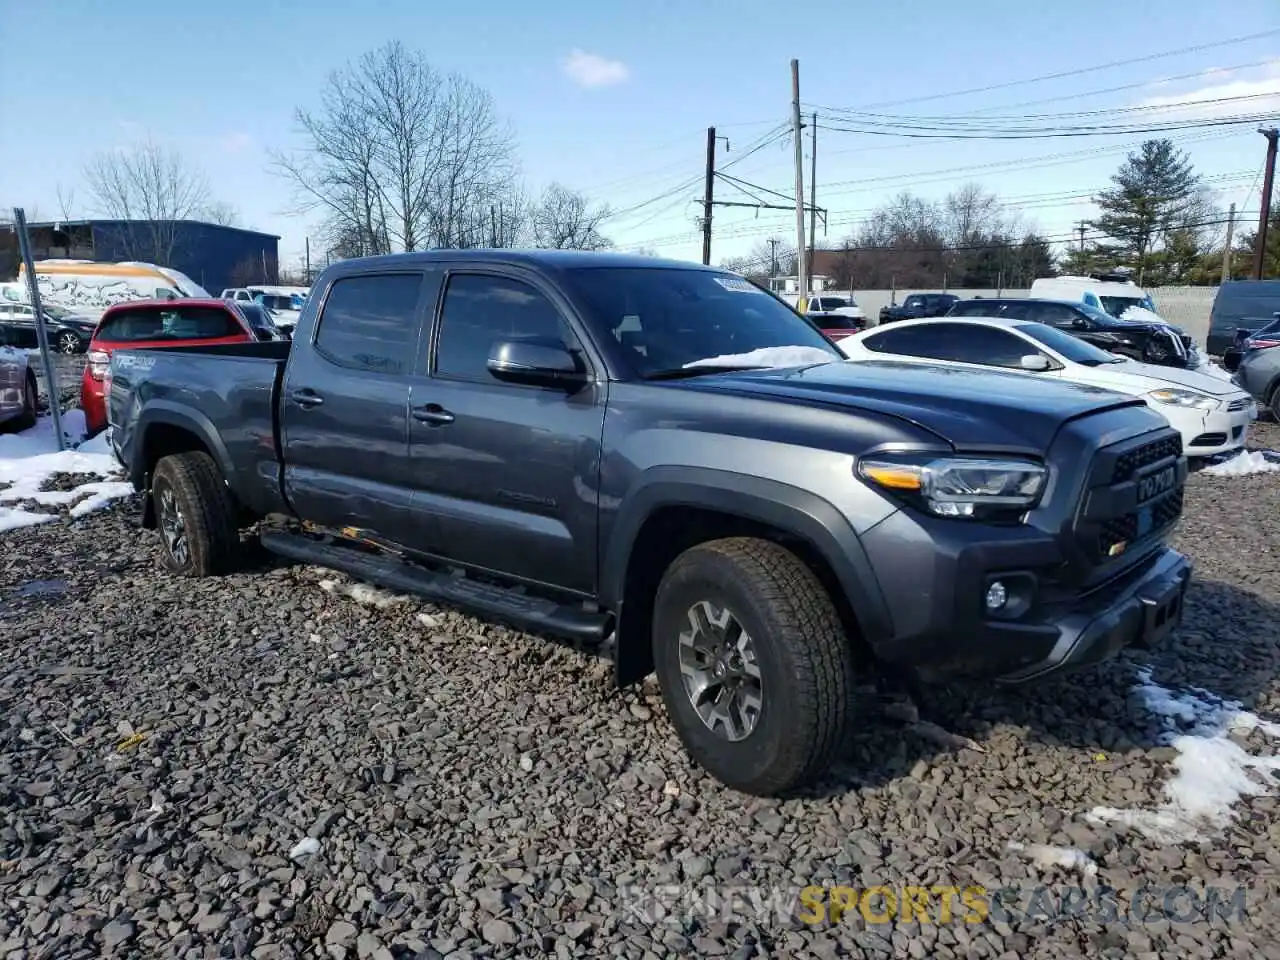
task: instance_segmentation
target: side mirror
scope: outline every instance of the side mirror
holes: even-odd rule
[[[1041,354],[1022,355],[1019,362],[1020,368],[1027,371],[1036,372],[1044,372],[1050,368],[1050,364],[1048,358]]]
[[[487,368],[496,379],[506,382],[548,386],[568,386],[585,382],[586,374],[581,363],[563,344],[546,341],[522,340],[518,341],[501,341],[494,344],[488,357]]]
[[[1075,329],[1081,330],[1089,328],[1088,321],[1081,317],[1076,316],[1072,321],[1071,326]]]

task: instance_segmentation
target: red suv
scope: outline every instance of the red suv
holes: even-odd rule
[[[106,397],[109,390],[110,355],[116,348],[166,347],[239,343],[272,338],[270,332],[256,330],[250,320],[229,301],[217,299],[183,299],[131,301],[110,307],[103,313],[90,342],[82,379],[81,404],[90,436],[96,434],[107,427]]]

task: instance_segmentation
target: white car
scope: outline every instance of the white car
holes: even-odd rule
[[[29,428],[36,423],[38,390],[35,374],[31,368],[28,352],[5,345],[3,331],[0,331],[0,431],[21,431]]]
[[[1250,424],[1257,416],[1255,401],[1234,383],[1192,370],[1147,364],[1116,356],[1046,324],[1010,319],[947,317],[897,322],[842,339],[837,346],[853,361],[884,360],[970,367],[988,367],[1075,382],[1140,397],[1182,434],[1184,452],[1190,457],[1204,457],[1243,447]]]
[[[848,317],[859,320],[864,320],[865,316],[863,311],[852,297],[840,295],[818,294],[809,298],[807,302],[807,309],[808,313],[827,314],[834,314]]]

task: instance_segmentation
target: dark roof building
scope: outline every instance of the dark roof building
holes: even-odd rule
[[[34,260],[53,258],[83,259],[104,262],[141,261],[178,270],[216,296],[225,287],[278,283],[279,237],[273,234],[193,220],[142,221],[134,220],[89,219],[83,220],[34,222],[28,224]],[[17,253],[16,235],[11,231],[0,231],[0,249],[0,259],[7,263],[11,262],[16,275]]]

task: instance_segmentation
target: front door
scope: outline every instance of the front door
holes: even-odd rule
[[[329,286],[307,344],[295,345],[283,387],[282,418],[285,493],[294,510],[305,519],[332,527],[357,527],[394,539],[402,531],[413,488],[409,459],[408,407],[411,376],[429,303],[434,301],[432,282],[438,287],[440,273],[421,270],[340,277]]]
[[[487,362],[493,343],[528,338],[559,340],[590,364],[555,293],[531,277],[468,268],[449,274],[440,311],[428,375],[415,378],[411,395],[411,455],[417,484],[410,523],[428,551],[473,568],[497,572],[534,583],[549,582],[590,596],[596,587],[597,476],[605,403],[605,383],[593,381],[575,391],[503,383],[488,373]]]

